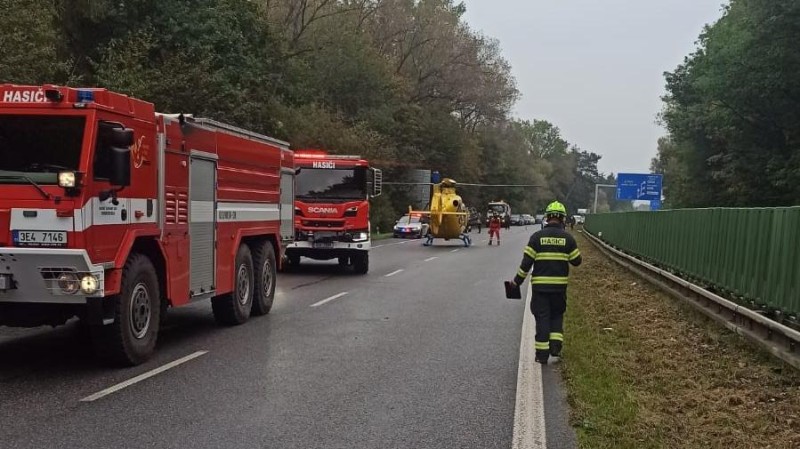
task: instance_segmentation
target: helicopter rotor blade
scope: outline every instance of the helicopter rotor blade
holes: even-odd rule
[[[466,186],[489,187],[528,187],[539,188],[544,186],[539,185],[529,184],[487,184],[465,183],[458,183],[457,186]]]
[[[543,187],[542,185],[530,184],[490,184],[468,183],[463,183],[457,182],[456,187],[462,186],[479,187],[524,187],[539,188]],[[436,185],[435,183],[431,183],[397,182],[383,182],[383,185]]]

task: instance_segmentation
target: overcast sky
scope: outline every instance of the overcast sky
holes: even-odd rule
[[[505,57],[511,62],[522,98],[516,106],[515,115],[525,119],[545,119],[560,127],[565,138],[585,149],[601,154],[600,170],[606,172],[648,172],[650,160],[655,154],[657,139],[666,132],[654,122],[662,104],[660,98],[664,91],[663,71],[671,71],[696,47],[695,43],[704,25],[716,21],[721,15],[722,0],[464,0],[467,7],[466,18],[473,28],[500,40]]]

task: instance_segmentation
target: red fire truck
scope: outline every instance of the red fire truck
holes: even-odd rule
[[[286,247],[286,256],[290,266],[296,266],[302,257],[320,260],[338,259],[339,264],[344,267],[352,267],[356,273],[367,274],[369,267],[369,251],[371,244],[369,213],[369,198],[380,195],[382,180],[381,170],[370,168],[367,161],[358,156],[332,155],[320,150],[296,150],[295,155],[296,176],[295,183],[295,240]]]
[[[275,286],[276,254],[280,254],[282,237],[292,237],[293,154],[284,142],[207,119],[156,113],[152,104],[102,89],[80,89],[52,86],[0,85],[0,325],[23,327],[62,324],[76,315],[89,326],[98,354],[120,364],[143,363],[154,350],[162,317],[168,306],[180,306],[202,299],[211,299],[215,318],[222,324],[238,324],[271,310]]]

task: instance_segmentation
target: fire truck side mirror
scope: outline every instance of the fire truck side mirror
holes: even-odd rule
[[[134,139],[133,130],[126,128],[113,129],[110,152],[111,156],[111,164],[110,183],[115,186],[126,187],[130,185],[131,167],[131,153],[130,146],[133,145]]]
[[[128,128],[114,128],[112,131],[111,142],[113,146],[126,148],[131,146],[134,142],[134,133],[132,129]]]

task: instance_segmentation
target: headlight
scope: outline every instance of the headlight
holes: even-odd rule
[[[358,233],[353,234],[353,241],[357,242],[360,241],[364,241],[368,240],[369,236],[368,233],[362,232]]]
[[[65,188],[74,188],[76,185],[76,174],[73,172],[66,171],[68,172],[62,172],[58,173],[58,183],[60,187]]]
[[[80,283],[76,274],[71,272],[65,272],[60,275],[57,279],[58,286],[64,293],[69,294],[74,294],[78,291]]]
[[[83,293],[87,295],[90,295],[94,293],[98,290],[98,279],[93,275],[85,275],[80,282],[80,288]]]

